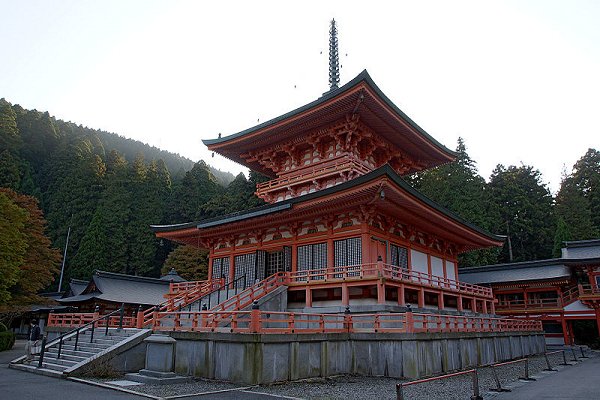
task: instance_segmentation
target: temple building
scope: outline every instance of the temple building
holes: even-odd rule
[[[321,307],[360,307],[375,311],[384,306],[405,306],[409,303],[417,308],[488,313],[495,311],[490,289],[458,282],[457,256],[462,252],[501,245],[504,238],[483,231],[422,195],[403,180],[402,176],[452,162],[457,155],[435,140],[399,109],[376,85],[367,72],[363,72],[339,88],[335,87],[313,102],[259,125],[230,136],[204,141],[209,149],[273,179],[257,186],[256,194],[269,204],[254,209],[203,221],[174,225],[152,227],[157,237],[206,249],[209,253],[209,279],[222,278],[229,282],[243,278],[246,287],[277,272],[289,273],[288,308],[306,311]]]
[[[562,251],[561,258],[553,259],[465,268],[460,268],[460,278],[467,282],[484,285],[492,288],[496,302],[496,313],[503,316],[541,320],[546,334],[546,342],[550,344],[572,344],[576,340],[581,343],[587,339],[583,336],[597,337],[600,330],[600,240],[579,241],[565,242]],[[595,321],[596,328],[587,326],[575,329],[579,321]]]

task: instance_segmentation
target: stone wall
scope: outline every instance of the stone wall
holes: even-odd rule
[[[429,333],[407,334],[316,334],[274,335],[171,332],[171,336],[177,340],[175,362],[175,370],[177,374],[251,384],[265,383],[344,374],[417,378],[539,354],[546,350],[543,333]]]

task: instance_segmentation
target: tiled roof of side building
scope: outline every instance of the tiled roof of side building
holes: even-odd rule
[[[406,192],[412,195],[424,203],[457,222],[495,241],[503,241],[505,237],[492,234],[475,225],[470,223],[444,207],[436,203],[412,187],[393,170],[388,164],[359,177],[335,186],[308,194],[279,202],[262,206],[241,212],[230,214],[193,223],[160,226],[152,224],[151,229],[155,232],[163,232],[176,231],[180,229],[183,224],[187,229],[195,224],[200,229],[220,225],[252,218],[292,208],[296,204],[330,195],[344,190],[358,186],[375,179],[385,176],[389,177],[396,185]]]
[[[600,257],[572,259],[559,258],[522,262],[498,264],[477,267],[459,268],[459,280],[469,283],[482,284],[498,283],[502,282],[544,280],[567,277],[571,276],[571,267],[575,266],[595,264],[600,264]]]
[[[88,300],[94,298],[107,301],[130,304],[156,305],[164,302],[164,296],[169,290],[169,286],[170,282],[156,278],[140,277],[116,273],[101,271],[96,271],[93,276],[91,281],[83,292],[76,296],[60,299],[59,302],[65,304]]]

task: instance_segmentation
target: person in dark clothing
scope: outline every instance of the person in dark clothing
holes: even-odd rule
[[[25,361],[27,362],[33,360],[33,355],[39,353],[39,348],[42,338],[41,331],[36,319],[32,319],[30,322],[30,326],[28,331],[27,340],[28,338],[25,348],[27,355]]]

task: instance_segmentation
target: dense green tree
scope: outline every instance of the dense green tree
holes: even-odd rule
[[[129,188],[129,167],[127,162],[117,151],[113,151],[109,154],[106,166],[106,171],[96,189],[102,189],[101,198],[90,223],[81,241],[81,245],[72,260],[72,267],[70,276],[83,279],[88,278],[95,269],[113,272],[127,273],[128,259],[127,232],[125,228],[130,218],[130,205],[133,201]]]
[[[191,170],[186,173],[183,179],[174,186],[169,208],[170,210],[169,216],[172,223],[177,223],[188,222],[202,219],[207,216],[206,211],[202,206],[217,195],[223,193],[224,189],[220,186],[207,165],[204,161],[200,161],[195,164]]]
[[[555,200],[555,210],[558,220],[565,224],[569,232],[568,237],[562,240],[581,240],[597,238],[599,233],[592,220],[592,214],[590,208],[590,203],[583,192],[576,185],[572,176],[568,176],[562,181],[560,189]]]
[[[7,150],[11,152],[17,152],[20,147],[21,139],[19,131],[17,127],[16,119],[16,115],[10,104],[3,97],[0,101],[0,152]]]
[[[491,189],[492,198],[498,208],[501,223],[505,229],[505,234],[509,237],[501,253],[501,262],[534,260],[548,258],[552,256],[554,234],[556,225],[553,210],[553,200],[547,185],[541,182],[541,173],[530,166],[524,166],[519,167],[498,165],[493,171],[489,185]]]
[[[568,182],[569,186],[574,186],[575,190],[579,193],[586,199],[591,215],[591,220],[596,232],[600,232],[600,151],[593,149],[588,149],[585,155],[575,163],[571,177],[572,181]]]
[[[495,204],[491,199],[491,194],[484,179],[478,174],[476,163],[469,157],[463,139],[459,138],[456,150],[458,155],[455,162],[443,165],[417,174],[411,178],[411,183],[421,192],[436,202],[452,211],[467,221],[487,230],[495,233],[498,229],[497,223],[499,214]],[[471,266],[497,263],[499,249],[486,249],[462,254],[459,258],[460,266]]]
[[[557,258],[561,257],[563,244],[566,241],[572,240],[572,235],[570,231],[569,226],[560,215],[557,218],[557,225],[554,238],[553,257]]]
[[[208,253],[206,250],[195,248],[197,247],[186,245],[178,246],[169,254],[161,271],[162,275],[168,273],[172,268],[176,270],[179,275],[187,280],[202,280],[207,279],[208,271]]]

